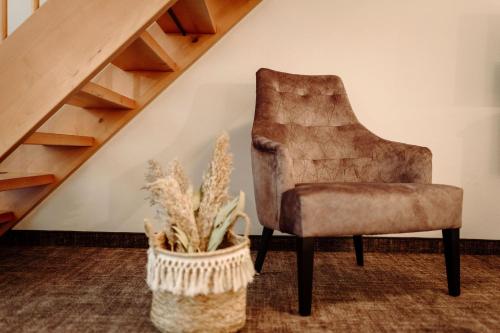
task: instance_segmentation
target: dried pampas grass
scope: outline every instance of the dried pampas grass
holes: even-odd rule
[[[157,161],[149,161],[149,167],[146,177],[147,184],[143,187],[150,192],[149,198],[151,205],[156,208],[156,218],[162,222],[168,248],[177,251],[185,252],[206,251],[210,240],[210,251],[215,250],[222,238],[221,234],[226,232],[225,228],[232,225],[237,217],[237,211],[242,212],[244,205],[244,195],[240,194],[239,198],[233,199],[232,210],[226,207],[230,204],[229,187],[233,161],[232,155],[229,151],[229,136],[225,132],[217,138],[211,161],[203,179],[200,190],[193,192],[193,188],[180,163],[174,159],[169,165],[165,173]],[[217,236],[211,240],[211,236],[217,218]]]
[[[204,175],[201,190],[201,200],[198,214],[197,223],[200,234],[200,246],[203,251],[206,250],[213,227],[214,220],[220,208],[228,202],[229,196],[228,194],[233,161],[232,154],[229,153],[229,136],[224,132],[217,140],[210,165],[207,171]]]

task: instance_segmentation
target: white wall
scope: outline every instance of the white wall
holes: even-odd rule
[[[264,0],[257,8],[82,167],[28,218],[16,229],[123,231],[141,232],[143,217],[153,215],[140,190],[147,158],[155,158],[165,163],[176,156],[186,165],[189,173],[199,183],[201,172],[207,163],[214,137],[223,129],[230,131],[236,162],[232,187],[235,192],[242,188],[248,195],[248,209],[254,222],[253,233],[260,233],[254,207],[249,150],[250,134],[255,98],[255,71],[262,66],[293,73],[324,74],[337,74],[343,77],[352,104],[360,120],[377,134],[390,139],[427,146],[433,150],[433,176],[436,183],[454,184],[465,188],[462,236],[469,238],[500,239],[500,1],[496,0],[363,0]],[[440,236],[439,232],[414,234],[420,236]]]

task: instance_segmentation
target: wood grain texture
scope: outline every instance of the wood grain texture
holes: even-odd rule
[[[186,70],[205,52],[213,45],[234,25],[258,4],[261,0],[216,0],[209,4],[214,13],[214,19],[217,23],[217,33],[208,35],[184,36],[177,34],[165,34],[155,21],[161,13],[152,16],[152,23],[132,39],[117,54],[125,50],[138,37],[146,30],[178,66],[178,70],[172,72],[156,71],[125,71],[110,63],[104,64],[99,72],[90,79],[92,83],[129,99],[135,101],[135,108],[117,111],[112,104],[102,108],[84,108],[80,106],[105,106],[101,105],[82,104],[78,106],[66,104],[62,105],[58,112],[51,113],[36,130],[40,132],[59,133],[94,137],[96,142],[93,146],[70,149],[66,147],[35,145],[18,145],[11,149],[0,162],[0,170],[17,170],[26,173],[35,173],[54,174],[55,180],[51,185],[0,192],[0,209],[14,212],[18,220],[0,228],[0,235],[21,220],[54,190],[124,126],[140,112],[159,94]],[[56,0],[51,0],[41,7],[32,18],[39,16],[51,2]],[[22,139],[28,138],[35,130],[31,130]],[[79,94],[79,89],[72,94]],[[84,82],[80,88],[89,82]],[[0,63],[2,58],[0,53]]]
[[[137,40],[133,42],[130,46],[114,59],[112,63],[117,66],[126,71],[173,71],[178,68],[176,64],[155,39],[155,38],[145,30]]]
[[[208,6],[206,0],[180,0],[171,7],[174,13],[187,33],[204,34],[212,34],[216,32],[216,26]],[[160,17],[157,21],[165,33],[179,33],[180,31],[168,13],[166,13]]]
[[[15,216],[14,213],[10,212],[4,212],[0,211],[0,224],[11,222],[15,220]]]
[[[72,96],[68,102],[68,104],[91,109],[134,109],[137,105],[135,101],[110,89],[107,88],[93,82],[88,82],[82,89]]]
[[[23,143],[26,144],[37,145],[58,146],[81,147],[89,147],[94,145],[95,141],[94,137],[75,135],[62,134],[52,133],[36,132],[29,136],[28,139]]]
[[[32,0],[32,11],[35,12],[38,8],[39,10],[40,4],[40,0]]]
[[[20,144],[24,139],[61,107],[69,96],[80,89],[96,74],[105,67],[110,60],[134,41],[141,32],[152,23],[172,4],[174,0],[151,0],[147,1],[127,0],[73,0],[69,2],[65,0],[51,0],[46,3],[11,35],[0,47],[0,123],[2,127],[0,138],[0,161]]]
[[[1,31],[0,40],[3,40],[7,38],[8,34],[8,4],[7,0],[0,0],[0,9]]]
[[[23,174],[6,172],[4,173],[0,173],[0,191],[14,190],[23,188],[34,187],[53,183],[55,180],[54,176],[50,174]]]

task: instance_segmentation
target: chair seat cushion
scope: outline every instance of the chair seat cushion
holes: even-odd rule
[[[461,188],[446,185],[409,183],[322,183],[320,184],[300,184],[283,194],[281,205],[280,230],[303,237],[311,237],[357,235],[397,233],[457,228],[461,226],[463,192]]]

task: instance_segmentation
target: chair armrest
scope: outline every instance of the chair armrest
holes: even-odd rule
[[[288,131],[287,127],[283,125],[278,123],[274,123],[266,121],[255,121],[252,130],[252,144],[254,148],[260,151],[267,152],[275,152],[279,149],[285,149],[288,136]]]
[[[265,226],[279,231],[279,219],[282,193],[290,189],[295,187],[292,158],[286,145],[286,127],[279,124],[268,124],[264,127],[258,127],[263,124],[255,123],[252,133],[252,169],[254,181],[254,188],[257,206],[257,211],[260,223]]]
[[[255,134],[257,135],[252,135],[252,143],[253,147],[259,151],[263,152],[276,153],[280,148],[281,150],[285,149],[284,144],[279,142],[273,141],[272,139],[259,135]]]
[[[398,177],[397,181],[405,183],[432,183],[432,153],[429,148],[392,141],[386,140],[382,140],[375,153],[375,159],[379,162],[384,173],[389,173]]]

